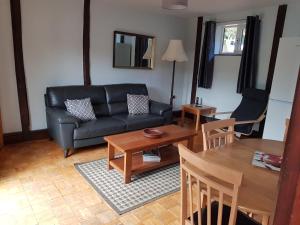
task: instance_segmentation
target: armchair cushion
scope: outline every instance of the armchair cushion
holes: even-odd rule
[[[265,91],[257,89],[251,88],[253,89],[245,89],[243,92],[243,96],[242,100],[240,104],[234,111],[231,115],[232,116],[229,117],[237,119],[235,120],[237,121],[258,120],[259,119],[261,115],[263,115],[266,110],[267,105],[268,101],[268,93]],[[245,134],[250,135],[252,131],[253,126],[253,122],[252,124],[240,124],[235,126],[235,131]]]

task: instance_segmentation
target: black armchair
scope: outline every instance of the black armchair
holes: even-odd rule
[[[234,111],[230,112],[218,112],[208,115],[213,116],[213,120],[216,115],[227,114],[231,114],[229,118],[233,118],[236,120],[235,125],[235,132],[243,135],[250,136],[253,131],[254,125],[259,123],[264,120],[266,113],[269,95],[266,91],[253,88],[249,89],[245,89],[242,94],[243,97],[239,105]],[[212,119],[207,119],[210,120]]]

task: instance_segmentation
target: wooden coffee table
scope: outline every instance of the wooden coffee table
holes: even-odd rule
[[[109,170],[114,168],[123,174],[125,183],[131,182],[131,176],[135,174],[141,173],[175,163],[179,161],[178,148],[171,144],[187,140],[188,144],[188,148],[193,149],[193,139],[197,132],[193,130],[174,125],[167,125],[156,128],[166,133],[165,135],[157,139],[152,139],[144,137],[143,130],[135,131],[114,135],[108,136],[104,138],[108,143],[108,168]],[[161,161],[159,162],[143,162],[142,153],[141,151],[151,150],[160,147]],[[121,157],[115,157],[116,150],[121,152],[125,155]]]

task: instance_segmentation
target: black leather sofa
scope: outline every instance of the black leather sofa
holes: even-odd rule
[[[149,95],[146,85],[142,84],[116,84],[114,85],[92,86],[70,86],[48,87],[46,90],[45,98],[47,125],[49,134],[64,150],[64,156],[67,157],[70,149],[75,149],[87,146],[104,143],[104,136],[123,132],[164,125],[172,122],[172,107],[169,105],[150,100],[150,113],[141,115],[129,115],[127,105],[127,94]],[[91,101],[97,118],[98,119],[86,122],[81,121],[66,111],[64,101],[68,99],[79,99],[91,97]]]

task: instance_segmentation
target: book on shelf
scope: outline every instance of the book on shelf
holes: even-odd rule
[[[159,149],[152,149],[154,150],[144,151],[143,152],[143,161],[146,162],[159,162],[161,161],[161,157]]]

